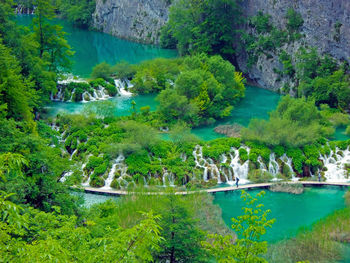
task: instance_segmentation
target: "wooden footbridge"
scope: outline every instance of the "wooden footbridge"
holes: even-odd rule
[[[268,188],[277,183],[262,183],[258,184],[249,184],[241,185],[237,187],[235,186],[221,187],[209,189],[205,189],[196,191],[179,191],[175,194],[183,195],[201,192],[213,193],[222,192],[230,192],[240,190],[246,190],[264,188]],[[133,194],[134,193],[129,191],[123,190],[118,190],[98,188],[88,187],[83,187],[84,191],[87,193],[91,193],[95,194],[106,195],[121,196],[129,194]],[[350,187],[350,182],[344,183],[327,182],[307,181],[299,181],[297,182],[286,182],[289,184],[301,184],[304,186],[331,186]],[[141,192],[141,194],[147,194],[151,195],[158,194],[165,194],[165,192]]]

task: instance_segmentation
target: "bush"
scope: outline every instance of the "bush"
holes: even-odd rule
[[[248,153],[246,149],[242,148],[239,149],[239,154],[241,161],[245,162],[246,161],[248,160]]]
[[[91,77],[95,79],[100,78],[102,78],[106,80],[109,79],[111,74],[112,74],[112,70],[111,65],[107,64],[106,62],[102,62],[94,67],[91,74]]]
[[[101,166],[104,162],[103,158],[99,157],[91,156],[89,159],[89,160],[85,168],[86,169],[89,171],[93,170],[94,169],[99,166]]]
[[[91,186],[94,187],[102,187],[106,184],[105,183],[104,179],[98,176],[92,176],[90,183]]]
[[[273,178],[273,177],[269,172],[265,171],[261,171],[260,169],[255,169],[257,170],[253,170],[248,173],[248,180],[249,180],[254,183],[263,183],[271,181]]]
[[[294,32],[299,30],[302,25],[303,25],[304,21],[301,15],[294,10],[295,9],[289,8],[287,11],[286,17],[287,19],[287,27],[289,31]]]
[[[121,79],[132,79],[134,76],[136,72],[136,66],[132,65],[127,62],[123,61],[124,62],[121,62],[112,67],[112,71],[116,78]]]

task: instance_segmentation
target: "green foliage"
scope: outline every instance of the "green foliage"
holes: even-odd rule
[[[157,59],[146,61],[135,67],[132,69],[136,69],[136,73],[132,81],[134,85],[132,89],[133,92],[142,94],[153,93],[158,92],[167,88],[171,87],[171,84],[174,83],[177,76],[180,72],[182,59],[171,59],[157,58]],[[127,77],[124,72],[121,76]]]
[[[302,173],[303,171],[303,164],[306,159],[301,150],[302,149],[296,148],[288,148],[287,151],[287,156],[291,158],[292,158],[293,162],[294,168],[298,173]]]
[[[64,18],[76,25],[84,28],[93,26],[92,25],[92,15],[95,10],[95,6],[96,6],[95,0],[60,0],[62,1],[57,1],[59,6],[59,10]]]
[[[265,171],[261,171],[260,169],[255,169],[257,170],[253,170],[249,171],[248,177],[249,181],[253,182],[254,183],[263,183],[270,182],[273,178],[273,177],[269,172]]]
[[[241,161],[245,162],[246,161],[248,160],[248,153],[246,149],[242,148],[239,149],[239,154]]]
[[[238,236],[237,240],[233,241],[231,236],[211,235],[207,237],[213,240],[210,242],[203,242],[204,247],[214,256],[218,262],[268,262],[261,256],[267,252],[267,241],[260,241],[261,236],[266,233],[266,228],[271,227],[275,220],[268,220],[267,217],[269,210],[263,210],[263,204],[256,204],[259,198],[265,194],[262,190],[255,198],[242,190],[242,198],[246,203],[246,207],[242,208],[245,214],[236,218],[232,218],[233,223],[232,227],[236,232]]]
[[[303,24],[304,22],[302,16],[293,9],[291,8],[290,7],[287,11],[286,17],[288,21],[287,22],[287,29],[292,32],[298,31]]]
[[[310,100],[305,100],[304,98],[296,99],[286,96],[280,101],[276,110],[270,113],[270,121],[253,119],[250,123],[247,129],[242,129],[242,137],[244,140],[255,141],[271,146],[275,146],[280,145],[286,147],[298,147],[307,144],[311,144],[324,136],[330,136],[334,131],[324,124],[324,120],[321,115],[318,109],[314,106],[314,102]]]
[[[295,73],[295,71],[294,67],[292,63],[292,59],[290,55],[285,51],[283,50],[280,55],[279,58],[283,65],[283,74],[289,76],[289,77],[293,77]]]
[[[261,11],[259,11],[257,15],[251,18],[251,23],[259,34],[262,33],[270,33],[273,28],[273,26],[270,21],[271,17],[269,14],[265,14]]]
[[[331,124],[335,127],[343,127],[349,124],[350,122],[350,120],[348,114],[342,112],[338,109],[331,108],[326,104],[320,104],[321,114],[324,118],[329,120]]]
[[[177,42],[177,47],[181,54],[186,54],[195,52],[199,53],[204,52],[208,54],[219,54],[227,58],[231,58],[235,53],[234,45],[238,38],[238,26],[242,23],[241,10],[239,1],[233,0],[204,1],[186,0],[175,1],[170,8],[169,21],[161,32],[161,40],[164,47],[173,47]]]
[[[132,79],[134,76],[136,72],[136,66],[130,64],[127,62],[123,61],[119,63],[118,63],[112,67],[112,74],[118,79]]]
[[[274,147],[272,151],[276,154],[277,157],[281,157],[285,152],[285,148],[283,146],[279,145],[275,147]]]
[[[160,235],[159,216],[155,216],[152,212],[140,214],[140,220],[128,228],[123,228],[108,221],[103,224],[105,228],[101,228],[102,222],[108,216],[103,214],[88,219],[82,226],[77,217],[62,215],[59,207],[55,207],[55,213],[45,213],[29,208],[23,216],[18,213],[23,210],[7,200],[8,196],[1,195],[0,198],[0,214],[8,214],[7,219],[1,222],[0,238],[0,248],[2,259],[7,262],[36,262],[49,261],[70,262],[74,261],[81,262],[110,262],[116,260],[119,262],[151,262],[153,258],[152,252],[157,251],[162,240]],[[105,254],[105,248],[110,252]],[[35,243],[31,241],[35,239]]]
[[[105,80],[107,80],[109,79],[111,74],[112,74],[112,66],[106,63],[107,62],[103,62],[101,63],[96,65],[92,70],[91,76],[92,78],[97,79],[101,78]]]
[[[174,122],[174,120],[182,120],[193,126],[196,126],[201,123],[207,122],[212,118],[219,119],[230,115],[234,105],[244,94],[245,88],[243,84],[244,80],[241,74],[235,72],[235,68],[227,61],[218,56],[208,57],[203,54],[195,56],[186,57],[183,61],[181,74],[177,76],[174,88],[168,88],[162,91],[158,97],[160,103],[158,111],[164,120],[168,122]]]
[[[54,9],[51,3],[45,0],[35,0],[34,4],[36,7],[35,16],[33,20],[33,26],[34,36],[35,40],[39,43],[39,57],[43,59],[47,63],[48,67],[48,71],[51,71],[57,73],[70,68],[71,64],[70,57],[74,54],[71,50],[71,48],[68,43],[64,38],[65,34],[62,30],[62,26],[50,24],[49,21],[55,17]]]
[[[313,98],[317,105],[325,103],[334,108],[346,108],[349,103],[349,91],[348,87],[350,82],[349,77],[342,66],[340,69],[337,65],[335,60],[326,55],[322,57],[317,53],[316,49],[312,49],[308,50],[304,49],[300,49],[297,55],[296,71],[296,75],[300,83],[298,89],[299,95]]]
[[[83,100],[82,95],[85,91],[91,91],[91,88],[89,84],[84,82],[70,82],[67,87],[67,89],[71,92],[72,92],[74,88],[74,94],[72,98],[72,100],[76,102],[81,101]]]
[[[33,88],[33,83],[28,79],[20,76],[21,69],[17,61],[10,53],[10,49],[6,48],[1,42],[1,37],[0,39],[0,117],[11,117],[17,120],[22,120],[26,121],[31,129],[35,129],[35,125],[33,122],[33,111],[32,107],[35,105],[37,98],[36,92]]]

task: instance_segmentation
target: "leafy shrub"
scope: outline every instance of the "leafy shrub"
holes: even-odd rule
[[[298,148],[290,148],[288,149],[287,150],[287,156],[291,158],[292,158],[293,164],[294,164],[294,168],[298,173],[302,173],[303,171],[303,164],[306,159],[302,151]]]
[[[91,77],[96,79],[101,78],[106,80],[111,77],[109,76],[112,74],[112,70],[111,65],[107,64],[106,62],[102,62],[94,67],[91,74]]]
[[[98,176],[92,176],[90,183],[91,186],[94,187],[103,187],[105,184],[104,179]]]
[[[244,162],[248,160],[248,153],[246,149],[242,148],[240,148],[239,151],[240,160]]]
[[[271,181],[273,178],[273,177],[269,172],[265,171],[261,171],[260,169],[255,169],[257,170],[253,170],[248,173],[248,180],[249,180],[254,183],[262,183]]]
[[[287,19],[287,27],[289,31],[298,31],[302,25],[303,25],[304,21],[301,15],[294,10],[293,8],[289,8],[287,11],[286,17]]]
[[[99,166],[101,166],[104,162],[103,158],[99,157],[91,156],[89,159],[89,160],[86,166],[84,167],[89,171],[90,171],[94,169]]]

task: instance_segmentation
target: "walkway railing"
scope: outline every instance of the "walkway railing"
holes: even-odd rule
[[[258,184],[251,184],[241,185],[237,187],[235,186],[222,187],[209,189],[205,189],[196,191],[179,191],[175,194],[183,195],[201,192],[213,193],[222,192],[229,192],[239,190],[246,190],[260,188],[267,188],[277,183],[262,183]],[[84,191],[88,193],[107,195],[113,195],[120,196],[134,193],[129,191],[124,190],[102,189],[90,187],[84,187]],[[337,186],[350,187],[350,182],[346,183],[321,182],[313,181],[301,181],[299,182],[286,182],[289,184],[301,184],[305,186],[311,185],[318,186]],[[151,195],[156,194],[165,194],[165,192],[142,192],[142,194],[147,194]]]

